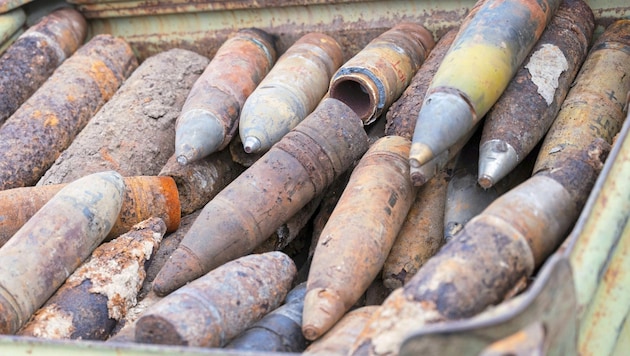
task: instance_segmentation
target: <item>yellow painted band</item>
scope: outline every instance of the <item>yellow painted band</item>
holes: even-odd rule
[[[452,48],[447,54],[432,81],[431,88],[446,87],[457,89],[467,96],[475,110],[477,118],[481,118],[491,107],[506,88],[516,70],[511,65],[514,56],[506,46],[501,48],[487,44],[473,43],[465,43]]]

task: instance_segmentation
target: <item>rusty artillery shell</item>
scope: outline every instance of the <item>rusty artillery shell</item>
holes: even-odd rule
[[[124,177],[125,187],[122,206],[119,215],[106,238],[112,239],[128,231],[134,225],[144,220],[154,216],[162,218],[165,222],[169,232],[177,229],[181,218],[177,186],[171,177],[139,176],[137,177]],[[62,189],[70,183],[45,186],[12,188],[0,192],[0,246],[4,245],[30,218]]]
[[[211,347],[221,347],[267,313],[279,306],[287,294],[296,274],[296,268],[292,259],[283,253],[275,251],[263,254],[248,255],[226,263],[168,295],[147,309],[136,322],[136,342],[146,343]]]
[[[33,316],[16,335],[30,336],[48,339],[65,339],[106,340],[117,322],[125,317],[128,309],[137,303],[137,294],[141,287],[145,276],[145,264],[158,247],[166,229],[165,223],[159,218],[150,218],[132,227],[130,231],[96,248],[89,259],[75,270],[52,296]]]
[[[334,355],[343,356],[347,355],[353,342],[354,342],[366,323],[374,312],[379,308],[375,305],[371,305],[358,308],[351,311],[346,314],[325,334],[319,339],[310,344],[303,353],[305,355],[313,355],[332,356]]]
[[[415,274],[439,249],[443,245],[444,217],[447,186],[450,178],[453,165],[452,161],[445,168],[418,189],[414,200],[388,256],[384,263],[382,274],[383,283],[388,289],[393,290],[406,284]]]
[[[137,61],[127,43],[107,35],[99,35],[94,37],[63,63],[59,67],[51,76],[0,128],[0,190],[32,185],[36,183],[64,149],[68,147],[87,122],[114,93],[122,82],[137,65]]]
[[[433,35],[424,26],[414,23],[401,23],[380,35],[373,40],[362,50],[344,64],[335,74],[330,83],[329,95],[333,98],[340,100],[352,108],[367,125],[376,120],[382,113],[387,111],[390,106],[404,91],[434,45]]]
[[[486,189],[479,185],[477,179],[481,130],[477,130],[471,139],[458,155],[447,189],[444,217],[444,236],[445,242],[450,241],[456,233],[460,231],[469,220],[483,211],[486,207],[500,196],[524,181],[530,177],[535,159],[535,154],[530,155],[518,165],[502,180],[495,185]]]
[[[566,169],[562,170],[558,169],[579,157],[585,146],[600,137],[611,145],[614,136],[619,131],[625,117],[630,89],[630,20],[619,20],[609,26],[593,45],[577,76],[575,82],[564,101],[558,115],[546,136],[539,153],[534,169],[534,174],[546,173],[563,184],[569,189],[580,191],[584,189],[583,185],[589,183],[588,179],[575,179],[574,172]],[[577,203],[580,207],[586,196],[581,196]],[[576,198],[581,195],[575,193]]]
[[[236,133],[239,117],[245,101],[273,66],[276,59],[276,51],[273,37],[261,30],[253,29],[245,29],[239,31],[221,46],[198,80],[194,84],[187,98],[177,122],[175,142],[175,154],[179,163],[184,164],[200,159],[214,152],[224,149]]]
[[[366,125],[370,124],[380,117],[407,87],[418,69],[434,46],[433,35],[421,25],[413,23],[400,23],[372,40],[367,46],[348,61],[337,71],[330,82],[329,97],[341,100],[353,109]]]
[[[517,167],[534,148],[543,137],[555,119],[573,81],[588,52],[594,28],[593,12],[583,0],[564,0],[539,40],[522,66],[498,100],[487,114],[483,126],[483,133],[480,144],[478,181],[482,187],[488,189]]]
[[[207,58],[190,51],[179,49],[173,49],[148,58],[133,72],[111,99],[102,107],[49,169],[45,173],[37,185],[69,182],[87,174],[105,170],[115,170],[124,176],[157,175],[174,151],[175,125],[176,119],[191,88],[209,61]]]
[[[336,99],[325,99],[314,111],[262,157],[213,198],[206,206],[169,260],[154,281],[153,287],[158,295],[164,295],[220,265],[250,252],[313,198],[319,194],[367,150],[367,136],[359,119],[349,107]]]
[[[433,78],[417,118],[410,156],[410,166],[418,168],[454,144],[477,124],[497,100],[537,41],[559,6],[562,0],[479,0],[465,18],[454,41]]]
[[[12,334],[18,331],[35,311],[44,304],[66,279],[69,273],[75,270],[106,237],[120,211],[124,190],[124,182],[121,176],[115,172],[108,171],[87,176],[76,181],[63,188],[30,219],[0,250],[0,258],[4,262],[0,267],[0,334]]]
[[[245,102],[239,121],[239,133],[245,152],[250,153],[257,153],[266,151],[313,111],[326,93],[330,78],[343,62],[343,57],[341,47],[337,41],[330,36],[320,33],[309,33],[298,40],[280,57],[275,65]]]
[[[432,79],[445,56],[458,32],[458,28],[454,28],[441,37],[411,80],[408,87],[404,90],[399,99],[394,102],[387,111],[385,134],[402,136],[410,140],[412,139],[417,117]]]
[[[261,352],[302,352],[306,346],[306,340],[301,332],[302,313],[304,302],[304,297],[306,290],[306,283],[301,283],[288,293],[285,304],[272,311],[261,319],[248,328],[231,341],[224,347],[228,349],[247,350]]]
[[[3,94],[0,98],[0,125],[18,109],[48,78],[58,66],[82,44],[86,36],[87,30],[87,23],[79,12],[70,8],[65,8],[53,12],[46,16],[39,22],[31,27],[21,35],[15,41],[0,58],[0,90]]]
[[[237,177],[245,168],[239,164],[233,161],[227,149],[225,149],[185,165],[178,164],[176,155],[171,156],[159,173],[160,176],[171,176],[176,182],[180,198],[182,214],[187,215],[202,208],[219,192]]]
[[[409,179],[408,155],[410,143],[408,139],[398,136],[386,136],[373,144],[354,169],[347,186],[322,232],[313,257],[307,281],[307,293],[305,298],[302,330],[307,340],[314,340],[322,335],[339,320],[362,295],[379,273],[409,210],[416,192]]]

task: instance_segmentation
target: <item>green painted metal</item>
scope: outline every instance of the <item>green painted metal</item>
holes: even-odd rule
[[[8,12],[0,15],[0,44],[3,44],[12,37],[25,22],[26,20],[26,15],[22,8],[18,8]]]
[[[630,120],[626,119],[615,146],[572,233],[568,240],[567,252],[571,260],[575,281],[578,304],[577,313],[580,321],[579,346],[580,353],[584,355],[606,355],[612,353],[626,318],[630,312],[630,302],[628,298],[630,294],[630,172]]]

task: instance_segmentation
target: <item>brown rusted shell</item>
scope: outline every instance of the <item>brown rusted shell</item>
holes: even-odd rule
[[[327,331],[361,296],[379,273],[415,197],[415,190],[409,179],[408,151],[411,143],[408,139],[398,136],[385,136],[372,145],[356,166],[345,189],[322,232],[313,257],[308,277],[302,329],[307,339],[314,340]]]
[[[526,241],[516,230],[503,223],[497,225],[497,219],[486,216],[479,216],[466,225],[463,231],[431,258],[403,288],[395,290],[371,317],[355,342],[350,353],[354,355],[396,353],[408,333],[424,324],[471,317],[488,306],[502,301],[504,294],[510,290],[516,282],[524,276],[530,276],[534,269],[534,260]]]
[[[425,263],[437,252],[444,242],[443,235],[446,192],[450,173],[448,169],[440,172],[425,184],[418,189],[413,203],[398,234],[390,252],[383,266],[382,276],[384,285],[391,290],[393,290],[406,284]]]
[[[0,96],[0,125],[18,109],[20,105],[30,97],[65,59],[75,52],[85,39],[87,32],[87,23],[79,12],[70,8],[65,8],[50,13],[20,36],[6,51],[0,59],[0,92],[4,94]]]
[[[229,262],[171,293],[145,311],[142,317],[136,321],[136,341],[145,343],[214,347],[222,347],[251,324],[281,304],[288,292],[296,274],[296,268],[291,258],[280,252],[245,256]]]
[[[49,169],[45,173],[37,185],[65,183],[91,173],[107,170],[115,170],[124,176],[157,175],[174,151],[175,139],[175,122],[191,88],[208,63],[208,59],[193,52],[179,49],[173,49],[148,58],[133,72],[111,99],[100,109]]]
[[[103,104],[109,100],[123,81],[137,65],[137,61],[127,43],[108,34],[94,37],[61,65],[53,74],[0,128],[0,190],[35,184],[64,149],[68,147],[76,136]]]
[[[353,109],[366,125],[371,123],[388,110],[390,106],[404,91],[435,44],[431,33],[424,26],[414,23],[407,23],[403,22],[383,33],[373,40],[360,52],[341,66],[331,79],[329,93],[330,97],[341,100]]]

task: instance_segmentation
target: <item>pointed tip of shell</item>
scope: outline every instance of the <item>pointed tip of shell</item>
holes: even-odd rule
[[[246,137],[243,143],[244,151],[249,154],[250,153],[257,153],[261,148],[261,143],[259,139],[255,137],[249,136],[250,137]]]
[[[518,158],[515,149],[509,144],[501,140],[491,140],[482,144],[479,151],[478,184],[485,189],[489,189],[513,170],[518,165]]]

